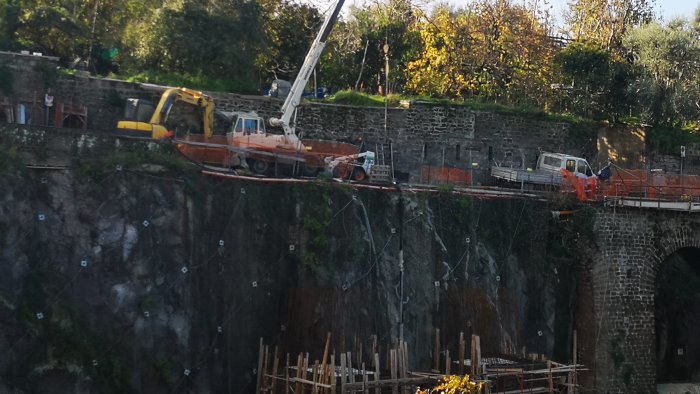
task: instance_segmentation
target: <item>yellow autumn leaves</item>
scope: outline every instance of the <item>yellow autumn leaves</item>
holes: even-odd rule
[[[462,377],[453,375],[443,377],[443,381],[439,384],[431,389],[418,389],[415,394],[475,394],[480,393],[483,383],[478,383],[471,380],[468,374]]]
[[[467,8],[455,11],[445,6],[436,7],[431,16],[423,15],[416,25],[422,41],[421,51],[415,59],[407,65],[407,89],[421,95],[463,98],[477,95],[491,99],[503,99],[510,102],[532,102],[540,99],[550,80],[550,65],[555,49],[545,26],[526,8],[507,0],[492,0],[473,3]]]

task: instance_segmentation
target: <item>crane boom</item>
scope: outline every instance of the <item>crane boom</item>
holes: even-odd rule
[[[327,39],[335,25],[340,11],[344,3],[344,0],[337,0],[333,10],[326,18],[320,30],[312,44],[307,54],[304,62],[281,109],[282,115],[280,118],[271,118],[269,121],[271,125],[283,128],[286,138],[292,142],[296,142],[298,138],[295,133],[294,127],[290,123],[295,110],[299,104],[305,87],[325,47]]]

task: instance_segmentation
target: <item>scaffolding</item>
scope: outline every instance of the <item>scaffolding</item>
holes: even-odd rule
[[[373,335],[372,349],[367,360],[363,357],[361,344],[354,352],[336,352],[331,350],[331,333],[327,335],[322,358],[313,360],[308,353],[299,353],[294,362],[289,353],[281,361],[278,347],[271,348],[260,338],[256,394],[335,394],[380,393],[403,394],[415,393],[418,389],[434,387],[451,375],[463,376],[467,372],[483,394],[548,393],[564,393],[571,394],[579,392],[578,373],[586,369],[576,362],[576,340],[574,339],[574,360],[572,364],[557,363],[537,354],[531,354],[529,359],[519,359],[513,356],[481,357],[480,336],[472,335],[470,348],[471,358],[465,358],[466,344],[464,333],[460,333],[456,360],[451,358],[449,349],[440,350],[440,331],[436,328],[433,355],[433,369],[428,372],[410,371],[407,342],[401,341],[386,351],[383,364]]]

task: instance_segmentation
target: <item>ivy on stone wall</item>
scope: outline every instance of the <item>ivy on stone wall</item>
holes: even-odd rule
[[[8,65],[4,63],[0,63],[0,92],[7,96],[11,96],[14,92],[13,86],[15,77],[13,72]]]

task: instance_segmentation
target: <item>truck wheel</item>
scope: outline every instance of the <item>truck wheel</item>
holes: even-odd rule
[[[251,170],[255,173],[261,175],[266,175],[269,169],[269,163],[265,161],[259,160],[248,159],[248,165]]]
[[[312,166],[305,163],[300,166],[300,171],[301,175],[309,177],[316,177],[320,171],[321,169],[318,167]]]
[[[367,176],[365,171],[364,169],[360,167],[355,167],[352,173],[352,179],[355,181],[360,182],[365,180]]]
[[[338,178],[342,179],[343,178],[343,174],[342,174],[340,169],[339,166],[337,166],[333,168],[332,173],[332,177],[334,178]]]

